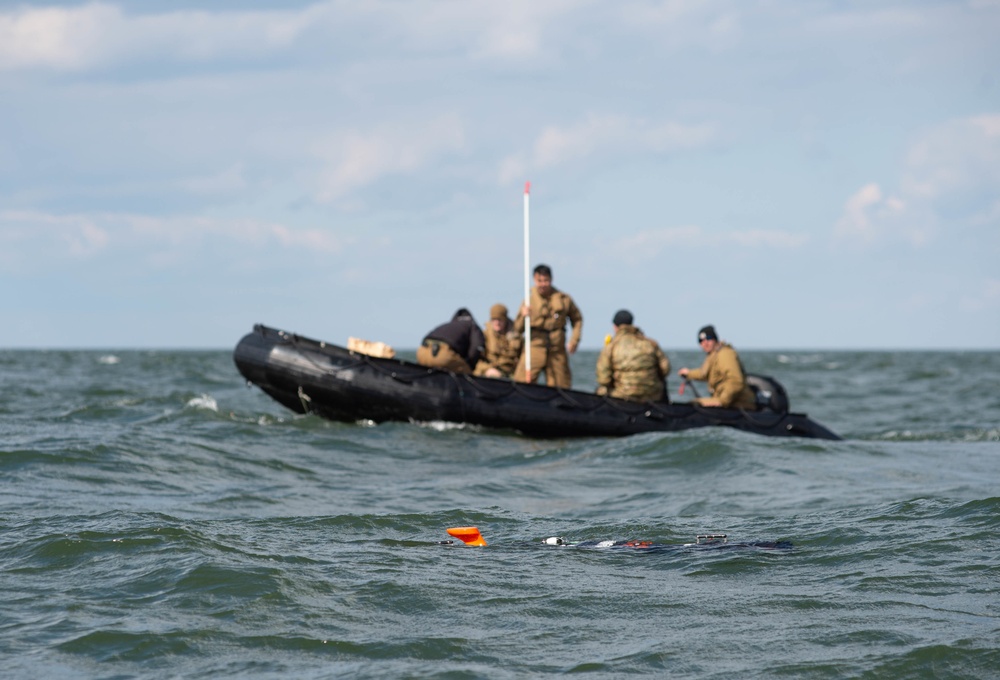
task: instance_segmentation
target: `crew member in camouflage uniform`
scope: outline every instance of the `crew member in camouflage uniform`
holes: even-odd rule
[[[665,379],[670,370],[670,362],[654,339],[646,337],[633,323],[633,315],[627,310],[619,310],[613,318],[615,335],[600,353],[596,367],[598,394],[639,402],[666,400]]]
[[[530,316],[531,332],[531,375],[528,381],[526,374],[526,356],[523,351],[514,373],[514,379],[521,382],[536,382],[541,372],[545,372],[547,385],[570,389],[572,381],[568,355],[576,352],[581,338],[583,318],[581,313],[570,296],[552,287],[552,273],[550,267],[541,263],[535,269],[533,275],[535,285],[530,292],[530,304],[523,304],[514,323],[515,331],[523,337],[525,316]],[[568,322],[572,325],[572,335],[567,345],[565,327]]]
[[[523,346],[523,338],[513,330],[513,323],[509,317],[507,307],[500,303],[491,306],[490,315],[490,320],[483,329],[485,338],[485,353],[480,359],[474,371],[475,375],[498,378],[510,378],[515,368]]]
[[[416,354],[417,364],[460,373],[471,373],[476,365],[483,350],[484,337],[469,311],[465,308],[459,308],[450,322],[440,325],[425,336]]]
[[[698,339],[701,348],[707,355],[701,367],[697,369],[681,368],[677,374],[690,380],[706,381],[712,396],[699,398],[694,401],[703,406],[750,410],[757,410],[755,394],[747,384],[745,372],[737,353],[729,343],[719,341],[714,326],[708,325],[699,330]]]

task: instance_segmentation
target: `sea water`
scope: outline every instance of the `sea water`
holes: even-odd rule
[[[777,439],[719,428],[626,437],[541,440],[453,425],[334,423],[289,412],[240,378],[228,350],[210,351],[1,351],[0,360],[0,673],[5,678],[517,678],[551,674],[712,678],[996,678],[1000,669],[1000,352],[743,352],[748,370],[778,378],[788,390],[793,410],[807,412],[846,440]],[[790,541],[788,550],[603,550],[544,545],[550,535],[577,541],[636,539],[683,545],[702,533],[726,533],[731,541]],[[489,546],[445,545],[447,526],[478,525]],[[572,360],[577,388],[593,390],[596,352],[580,352]],[[675,367],[698,365],[699,353],[669,353]]]

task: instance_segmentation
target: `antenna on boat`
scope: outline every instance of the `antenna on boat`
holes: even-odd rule
[[[524,207],[524,264],[525,274],[524,297],[525,303],[528,307],[528,313],[525,318],[525,367],[526,373],[525,382],[531,383],[531,343],[530,290],[530,267],[529,250],[530,234],[529,207],[530,181],[525,182],[523,203]]]

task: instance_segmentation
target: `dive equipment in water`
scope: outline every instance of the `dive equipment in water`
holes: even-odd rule
[[[761,541],[730,543],[727,534],[721,533],[697,534],[693,543],[668,544],[645,540],[591,540],[574,542],[559,536],[547,537],[541,541],[541,545],[552,546],[597,549],[628,549],[649,552],[663,552],[687,549],[747,549],[770,550],[790,550],[794,545],[789,541]],[[469,526],[449,528],[446,530],[448,534],[460,540],[467,545],[482,546],[488,545],[477,527]],[[444,541],[443,544],[451,544],[451,541]]]

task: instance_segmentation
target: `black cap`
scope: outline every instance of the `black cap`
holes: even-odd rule
[[[698,342],[706,340],[718,340],[718,337],[713,325],[707,325],[700,329],[698,336]]]
[[[631,325],[633,322],[633,315],[627,310],[618,310],[613,319],[613,324],[617,326],[624,325]]]

